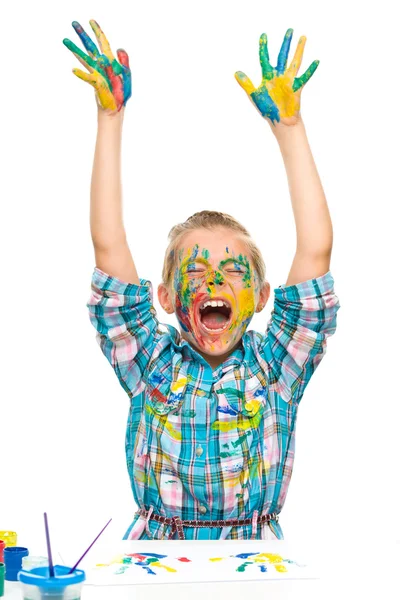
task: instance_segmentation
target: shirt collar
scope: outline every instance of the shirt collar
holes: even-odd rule
[[[249,334],[246,330],[241,339],[241,344],[230,354],[226,360],[213,370],[213,376],[220,379],[221,375],[232,368],[232,367],[240,365],[243,361],[246,351],[249,348],[250,342]],[[193,359],[210,368],[208,363],[187,341],[183,339],[180,333],[176,328],[169,326],[171,334],[172,344],[176,350],[189,353]]]

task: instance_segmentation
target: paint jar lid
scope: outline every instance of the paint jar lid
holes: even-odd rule
[[[4,541],[6,546],[15,546],[17,542],[17,533],[13,531],[1,530],[0,533],[0,540]]]
[[[67,587],[67,586],[82,583],[85,579],[85,572],[81,570],[77,569],[72,573],[69,573],[70,568],[62,565],[55,565],[54,568],[55,577],[50,577],[48,567],[37,567],[29,571],[21,570],[18,576],[19,581],[25,584],[36,586],[42,589],[59,589]]]
[[[24,556],[22,559],[22,569],[26,570],[30,570],[34,568],[41,567],[48,567],[48,558],[43,556],[33,556],[27,555],[29,556]]]

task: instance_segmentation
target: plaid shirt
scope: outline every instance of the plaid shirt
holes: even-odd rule
[[[128,284],[95,268],[92,281],[92,293],[88,303],[90,319],[97,331],[96,339],[130,400],[126,437],[126,460],[134,497],[138,506],[167,517],[178,516],[183,520],[209,520],[253,517],[255,510],[259,515],[282,511],[293,468],[297,409],[309,380],[326,351],[326,340],[336,330],[336,313],[341,306],[333,288],[334,282],[331,273],[298,284],[274,289],[274,305],[265,335],[246,330],[241,345],[215,370],[185,341],[173,326],[159,324],[152,301],[152,284],[141,278],[140,285]],[[252,531],[251,525],[229,528],[184,529],[186,539],[250,539]],[[124,538],[129,539],[160,539],[169,533],[169,526],[136,515]],[[284,538],[278,522],[272,521],[258,526],[256,538],[267,538],[271,530],[278,539]]]

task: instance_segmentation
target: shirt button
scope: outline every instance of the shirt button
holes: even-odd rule
[[[203,448],[200,446],[196,448],[196,454],[198,457],[202,456],[203,452]]]
[[[199,506],[199,509],[198,509],[201,514],[205,514],[207,512],[207,508],[204,506],[203,505]]]

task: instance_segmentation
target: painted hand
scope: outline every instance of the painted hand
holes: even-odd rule
[[[315,60],[301,77],[296,77],[301,65],[306,39],[305,35],[300,37],[295,54],[289,67],[286,69],[291,40],[293,35],[293,29],[287,29],[279,54],[276,68],[272,67],[269,60],[267,36],[265,33],[261,35],[259,45],[259,53],[262,72],[262,81],[260,86],[256,89],[250,79],[241,71],[235,73],[236,80],[246,92],[264,118],[269,119],[270,123],[280,122],[286,125],[295,125],[300,117],[300,96],[302,89],[318,67],[319,61]]]
[[[83,71],[79,69],[73,69],[74,74],[94,87],[96,99],[99,107],[107,112],[112,113],[120,110],[131,96],[131,73],[128,54],[122,49],[117,50],[118,62],[111,51],[108,40],[98,24],[94,19],[89,22],[96,36],[100,50],[100,54],[95,44],[78,22],[74,21],[72,25],[88,53],[87,55],[66,37],[63,41],[64,45],[74,54],[89,73]]]

